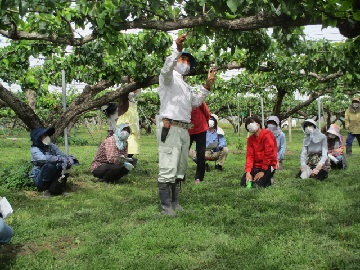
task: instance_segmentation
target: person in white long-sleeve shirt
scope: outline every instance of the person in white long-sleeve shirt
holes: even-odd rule
[[[206,83],[202,86],[192,87],[183,80],[183,76],[189,73],[195,66],[195,58],[189,53],[183,51],[183,44],[186,39],[186,35],[182,33],[175,41],[177,49],[171,55],[167,57],[159,77],[159,84],[160,110],[157,119],[157,136],[159,156],[159,173],[158,177],[160,204],[163,210],[162,214],[175,215],[175,210],[183,210],[179,203],[179,185],[185,176],[187,168],[187,162],[190,140],[188,129],[191,128],[191,112],[193,108],[201,105],[209,93],[209,91],[214,82],[216,71],[215,69],[210,69]]]

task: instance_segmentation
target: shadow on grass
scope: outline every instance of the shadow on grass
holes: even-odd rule
[[[16,257],[20,252],[22,248],[22,245],[9,243],[9,244],[4,245],[0,245],[0,269],[4,270],[11,269],[12,269],[13,264],[17,263],[16,262]]]

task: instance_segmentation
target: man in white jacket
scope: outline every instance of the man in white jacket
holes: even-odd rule
[[[195,58],[189,53],[183,51],[183,44],[186,39],[186,35],[182,33],[175,41],[176,45],[176,49],[171,55],[167,57],[164,66],[161,70],[159,78],[160,109],[157,124],[157,139],[159,147],[159,174],[158,178],[160,202],[163,210],[162,214],[175,215],[174,210],[183,210],[178,201],[179,186],[186,173],[187,166],[187,162],[190,140],[188,129],[191,128],[191,112],[194,107],[200,106],[208,94],[210,89],[214,82],[216,70],[210,68],[205,85],[194,88],[189,85],[183,80],[183,76],[189,73],[195,66]]]

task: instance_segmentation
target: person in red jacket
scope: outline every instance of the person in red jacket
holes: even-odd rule
[[[247,144],[245,171],[240,183],[241,186],[246,186],[250,181],[254,187],[255,186],[266,187],[271,185],[271,179],[276,170],[277,162],[277,145],[276,140],[272,132],[266,129],[262,129],[261,120],[257,117],[248,117],[245,121],[245,127],[248,132],[253,134],[248,137]]]
[[[197,156],[193,159],[197,164],[195,178],[195,182],[199,183],[199,182],[203,181],[204,176],[205,172],[205,162],[206,140],[206,133],[208,129],[208,121],[210,118],[210,112],[206,103],[204,101],[200,106],[193,109],[191,113],[191,123],[193,124],[193,128],[188,130],[190,137],[190,149],[194,140],[196,143],[196,153],[193,149],[189,151],[189,156],[192,157]]]

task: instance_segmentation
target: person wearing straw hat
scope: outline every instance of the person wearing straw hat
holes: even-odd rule
[[[357,96],[352,99],[352,103],[349,107],[345,112],[345,127],[348,133],[347,135],[346,144],[346,155],[351,157],[352,153],[352,144],[355,138],[356,138],[360,146],[360,108],[359,103],[360,105],[360,100]]]
[[[342,135],[340,133],[340,128],[339,126],[335,124],[331,124],[329,128],[326,133],[328,146],[328,156],[330,160],[331,169],[332,168],[337,169],[335,168],[344,169],[346,168],[346,161],[344,153],[344,139]]]

